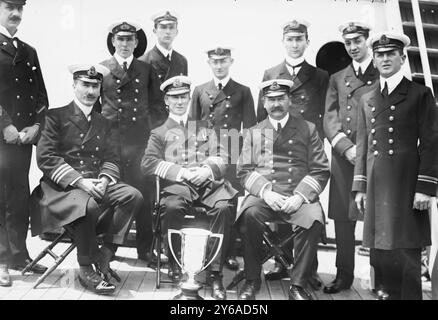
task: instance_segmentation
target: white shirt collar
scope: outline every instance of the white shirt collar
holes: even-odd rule
[[[169,50],[165,48],[158,43],[157,42],[156,46],[158,49],[164,56],[165,57],[170,54],[170,61],[171,59],[173,50],[172,48]]]
[[[287,55],[285,59],[290,65],[295,66],[304,62],[305,59],[304,56],[302,56],[299,58],[295,59],[288,56]]]
[[[356,74],[357,75],[359,67],[361,68],[362,72],[362,74],[364,74],[372,60],[372,56],[370,54],[364,61],[360,63],[354,60],[352,61],[354,69],[354,70]]]
[[[93,107],[86,106],[79,101],[75,95],[74,100],[75,103],[84,114],[88,121],[90,121],[89,117],[92,111]]]
[[[183,115],[178,115],[171,113],[169,113],[169,118],[175,120],[179,125],[180,121],[184,121],[183,122],[185,126],[187,123],[188,116],[188,112],[187,112]]]
[[[123,67],[123,64],[126,60],[127,64],[127,65],[128,70],[133,60],[134,56],[132,55],[129,57],[125,59],[121,57],[121,56],[116,53],[114,53],[114,57],[121,67]]]
[[[282,129],[285,126],[289,118],[289,113],[286,113],[286,115],[283,119],[279,120],[276,120],[274,119],[270,116],[268,116],[269,120],[276,131],[278,126],[277,123],[280,123]]]
[[[385,85],[385,82],[387,82],[388,86],[388,94],[390,94],[400,83],[404,77],[404,73],[401,68],[400,70],[393,75],[388,78],[382,78],[384,77],[380,76],[380,91],[382,92]]]
[[[213,77],[214,82],[216,86],[217,88],[219,83],[223,84],[222,85],[222,89],[223,88],[226,86],[230,79],[231,78],[230,75],[227,75],[226,77],[221,80],[217,79],[219,78]]]
[[[9,38],[18,37],[19,35],[19,30],[17,29],[16,33],[13,35],[12,36],[9,32],[4,26],[0,25],[0,33],[4,34],[5,36]]]

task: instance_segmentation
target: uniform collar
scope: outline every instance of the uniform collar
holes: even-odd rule
[[[165,48],[158,43],[157,42],[156,46],[158,50],[162,53],[164,57],[168,57],[166,56],[170,55],[170,61],[171,59],[173,50],[172,48],[169,50]]]
[[[286,61],[286,62],[293,66],[295,66],[304,62],[305,59],[304,56],[302,56],[299,58],[295,59],[288,56],[287,55],[285,59]]]
[[[227,84],[231,78],[229,74],[228,76],[227,76],[221,80],[217,79],[219,78],[213,77],[214,82],[216,86],[217,88],[220,82],[222,84],[222,88],[224,88]]]
[[[289,113],[287,113],[285,117],[283,119],[279,120],[274,120],[276,119],[271,118],[271,116],[268,116],[269,120],[274,128],[275,128],[276,131],[278,126],[277,123],[280,123],[282,129],[283,128],[284,128],[289,118]]]
[[[184,125],[184,127],[187,123],[188,116],[188,112],[184,113],[186,114],[179,116],[181,115],[174,115],[176,114],[169,113],[169,118],[173,120],[179,124],[180,124],[180,121],[183,121]]]
[[[0,33],[1,33],[7,37],[13,39],[11,38],[17,37],[18,39],[19,34],[19,30],[17,29],[16,33],[13,35],[12,36],[9,32],[4,26],[0,25]]]
[[[114,53],[114,57],[119,64],[119,65],[123,67],[123,64],[126,60],[127,64],[127,65],[128,70],[133,60],[134,56],[132,55],[129,57],[125,59],[121,57],[121,56],[116,53]]]
[[[372,56],[370,54],[364,61],[360,63],[354,60],[352,60],[353,67],[356,74],[357,75],[359,67],[361,68],[362,74],[364,74],[372,60]]]
[[[401,68],[400,70],[393,75],[388,78],[384,78],[380,76],[380,91],[382,92],[385,85],[385,82],[387,82],[388,86],[388,94],[390,94],[400,83],[404,77],[404,73]]]
[[[79,101],[75,95],[74,100],[75,104],[77,105],[79,109],[83,112],[88,121],[90,121],[89,117],[92,111],[93,107],[90,107],[86,106]]]

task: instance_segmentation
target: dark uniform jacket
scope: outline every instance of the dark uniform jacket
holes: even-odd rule
[[[352,63],[342,70],[332,75],[330,78],[326,99],[326,109],[324,117],[324,127],[325,135],[332,146],[331,177],[330,181],[329,206],[328,217],[339,221],[358,220],[362,220],[362,214],[359,213],[351,191],[354,167],[345,157],[345,151],[356,144],[357,126],[357,118],[360,98],[367,92],[373,90],[378,83],[379,74],[371,61],[361,80],[356,75]],[[333,146],[333,139],[336,139],[334,147]]]
[[[296,114],[301,114],[305,120],[309,121],[315,124],[319,135],[322,139],[324,137],[322,116],[324,115],[326,93],[329,77],[327,72],[319,68],[313,66],[304,61],[295,79],[293,79],[286,66],[285,60],[282,63],[270,69],[266,70],[263,77],[263,81],[274,79],[282,79],[293,80],[294,83],[290,91],[292,102],[291,113]],[[257,113],[257,123],[263,120],[268,116],[263,104],[262,99],[260,94],[259,99]]]
[[[330,173],[328,161],[322,141],[319,137],[314,124],[304,120],[299,116],[290,116],[287,123],[281,130],[280,134],[275,130],[268,118],[250,129],[249,133],[245,137],[241,156],[237,166],[237,173],[245,190],[251,194],[244,199],[238,215],[255,204],[255,199],[260,197],[260,193],[263,187],[269,182],[272,186],[272,191],[288,196],[298,193],[305,197],[309,203],[316,203],[329,178]],[[310,228],[314,221],[324,222],[322,209],[318,202],[318,206],[303,203],[303,207],[312,206],[312,210],[305,210],[289,215],[284,214],[282,218],[290,223],[306,228]]]
[[[139,60],[151,64],[155,70],[161,83],[172,77],[182,75],[188,75],[188,63],[186,58],[182,55],[174,50],[173,49],[170,62],[155,45],[151,50],[146,53],[146,54],[139,58]]]
[[[437,162],[438,142],[437,138],[438,114],[434,99],[428,88],[403,78],[401,82],[385,100],[380,91],[380,85],[362,97],[358,119],[357,156],[354,174],[353,191],[366,192],[367,197],[364,221],[363,244],[368,247],[387,250],[402,248],[420,248],[430,245],[430,229],[428,211],[423,212],[413,209],[414,194],[417,192],[432,196],[436,194],[438,178]]]
[[[23,128],[42,122],[48,105],[47,93],[42,75],[36,50],[32,47],[20,40],[17,40],[18,48],[15,48],[11,39],[0,33],[0,120],[0,128],[2,129],[12,123],[20,132]],[[3,135],[0,130],[0,144],[4,143]]]
[[[33,198],[38,199],[38,203],[33,202],[33,206],[38,206],[39,210],[32,210],[32,234],[34,235],[46,232],[68,224],[85,215],[87,203],[91,196],[80,190],[69,185],[79,178],[97,178],[103,174],[110,176],[116,181],[120,178],[118,165],[119,161],[117,153],[114,146],[110,122],[94,110],[91,114],[91,119],[89,123],[82,111],[73,102],[61,108],[50,109],[47,113],[46,122],[37,147],[37,163],[43,174],[39,188],[34,191]],[[40,217],[35,213],[40,211]]]
[[[240,133],[242,128],[249,128],[256,124],[256,118],[253,98],[249,88],[231,79],[230,79],[222,90],[218,90],[213,80],[195,88],[192,96],[191,117],[197,120],[203,120],[209,122],[209,128],[213,128],[216,132],[217,136],[223,139],[225,137],[220,137],[220,129],[229,130],[234,129],[236,133]],[[228,142],[228,153],[236,162],[242,146],[242,138],[236,139],[236,135],[230,134]],[[229,162],[232,164],[228,167],[227,178],[235,188],[240,189],[241,187],[236,177],[235,162]],[[239,142],[239,146],[235,145]]]
[[[164,182],[161,187],[165,194],[178,195],[191,202],[197,200],[208,207],[212,209],[217,201],[233,199],[237,192],[224,177],[227,165],[227,153],[223,147],[207,130],[205,124],[198,122],[188,122],[188,126],[184,127],[170,118],[161,126],[153,130],[144,155],[141,166],[142,172],[146,175],[153,175],[158,176],[164,180]],[[208,166],[212,170],[213,177],[207,181],[203,186],[197,187],[188,183],[177,181],[178,174],[182,168],[187,168],[201,166]]]
[[[100,63],[105,66],[110,70],[110,74],[104,77],[102,85],[101,105],[102,115],[113,123],[117,133],[113,144],[117,145],[121,159],[121,171],[123,179],[125,179],[125,171],[130,171],[130,176],[136,176],[141,178],[140,165],[141,158],[144,152],[149,136],[150,130],[165,119],[165,112],[162,93],[159,89],[160,84],[155,71],[150,64],[138,60],[134,58],[129,68],[127,73],[125,73],[114,57]]]

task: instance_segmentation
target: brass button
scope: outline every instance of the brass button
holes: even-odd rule
[[[388,153],[390,154],[388,155],[393,155],[394,153],[395,152],[391,149],[391,151],[390,149]]]
[[[98,151],[99,151],[99,147],[96,147],[95,150]]]
[[[393,144],[394,142],[394,140],[393,139],[389,139],[388,142],[389,144]]]
[[[121,114],[122,110],[120,107],[118,110]]]
[[[293,140],[289,140],[288,142],[289,144],[293,144]]]
[[[288,155],[292,155],[292,151],[288,151]]]
[[[17,95],[17,99],[20,99],[20,95]]]
[[[134,98],[134,102],[138,102],[138,99],[136,98]]]
[[[139,79],[135,79],[135,82],[138,83],[140,82]]]
[[[347,107],[347,110],[351,110],[352,108],[349,104]]]
[[[210,108],[213,108],[215,106],[212,104],[211,103]]]
[[[292,183],[292,179],[288,179],[288,183]]]
[[[117,93],[121,93],[121,90],[119,89],[116,90]]]
[[[213,114],[210,114],[209,117],[212,118],[213,116]]]
[[[272,183],[275,184],[277,182],[274,178],[274,180],[272,180]]]
[[[347,98],[351,98],[351,96],[353,95],[349,94],[348,93]]]
[[[375,118],[372,118],[371,121],[371,123],[375,123],[376,119],[375,121]]]
[[[30,77],[29,82],[32,83],[33,81],[32,77],[31,79]]]
[[[223,117],[228,118],[228,114],[227,114]]]
[[[292,160],[290,159],[289,158],[288,163],[292,163]]]
[[[292,172],[292,168],[290,168],[289,167],[288,172]]]
[[[389,108],[393,111],[395,111],[395,109],[396,109],[394,105]]]
[[[98,141],[100,138],[100,136],[98,134],[97,137]]]
[[[139,90],[137,89],[135,89],[135,93],[139,93]]]
[[[14,81],[19,82],[19,79],[17,78],[14,79],[16,80]]]
[[[347,87],[350,86],[350,82],[346,82],[346,85]]]
[[[136,117],[133,117],[132,120],[134,122],[136,122],[137,118],[136,120]]]
[[[117,79],[116,82],[119,83],[122,81],[119,79]]]
[[[374,145],[378,144],[377,143],[377,140],[373,140],[372,143]]]
[[[374,108],[373,106],[371,110],[373,111],[371,112],[373,112],[377,111],[376,110],[375,106]]]
[[[80,155],[79,151],[76,155],[79,157]]]
[[[391,126],[388,130],[388,132],[392,133],[394,130]]]
[[[377,150],[375,151],[374,152],[374,156],[377,156],[379,152]]]
[[[31,95],[30,98],[32,101],[34,98],[34,96]]]
[[[122,102],[122,99],[119,98],[117,101],[120,103]]]
[[[349,129],[347,131],[348,136],[349,135],[350,135],[352,131]]]
[[[301,99],[305,99],[305,96],[303,95],[302,94]]]
[[[84,161],[82,160],[80,160],[80,164],[83,165],[84,163]]]
[[[18,117],[21,115],[19,111],[17,114]]]
[[[84,134],[82,132],[80,135],[80,138],[83,138],[84,136]]]
[[[389,116],[389,121],[393,121],[394,120],[394,116]]]
[[[351,121],[351,118],[349,117],[347,117],[346,121],[349,122]]]
[[[137,112],[137,108],[134,108],[133,111],[136,112]]]
[[[303,114],[304,112],[304,110],[301,110],[300,113]]]
[[[371,85],[372,83],[373,82],[369,80],[368,82],[367,80],[367,85]]]
[[[226,104],[226,108],[230,108],[230,105],[228,104]]]
[[[375,134],[376,130],[373,128],[371,131],[372,134]]]
[[[273,170],[272,168],[271,173],[274,174],[275,172],[274,168]]]
[[[81,145],[81,146],[82,151],[85,147],[84,145]]]

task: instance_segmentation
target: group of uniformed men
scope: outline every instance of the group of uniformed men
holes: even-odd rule
[[[283,42],[286,52],[285,61],[264,73],[256,114],[250,89],[230,78],[230,68],[233,63],[231,47],[217,47],[206,51],[214,79],[195,88],[192,95],[186,58],[173,49],[172,43],[178,32],[178,16],[168,11],[152,16],[157,43],[145,56],[146,36],[139,26],[130,22],[117,22],[110,26],[107,42],[111,57],[100,64],[76,65],[68,67],[73,76],[74,100],[65,107],[48,109],[48,99],[36,51],[17,36],[25,0],[0,0],[0,286],[12,285],[7,268],[22,270],[31,260],[25,245],[30,213],[33,236],[64,226],[76,242],[80,284],[98,294],[112,294],[117,287],[109,281],[120,277],[109,267],[118,246],[123,245],[132,223],[136,219],[138,259],[148,260],[152,234],[151,211],[153,177],[160,177],[165,229],[180,229],[193,204],[205,208],[203,227],[224,235],[224,243],[218,256],[208,269],[213,299],[227,299],[222,280],[222,267],[239,268],[231,251],[239,224],[243,241],[245,282],[238,295],[241,300],[254,299],[259,289],[263,254],[262,237],[267,222],[278,221],[281,234],[293,232],[291,269],[284,271],[279,265],[264,277],[269,280],[290,276],[289,299],[312,300],[308,286],[318,289],[323,285],[317,274],[317,245],[324,233],[324,214],[318,200],[330,177],[329,217],[335,220],[337,274],[335,279],[324,287],[324,292],[334,294],[351,287],[354,277],[355,221],[364,219],[363,245],[370,248],[370,262],[375,274],[376,295],[378,299],[421,299],[420,255],[423,247],[430,245],[428,205],[437,188],[437,108],[430,90],[405,78],[401,70],[406,58],[403,50],[410,43],[407,36],[390,32],[369,35],[371,28],[363,22],[348,22],[339,28],[352,63],[330,77],[327,72],[306,63],[304,56],[308,43],[308,21],[292,20],[283,26]],[[33,143],[37,145],[37,162],[44,175],[30,198],[28,178]],[[169,277],[176,282],[181,281],[181,271],[169,253]],[[322,143],[325,136],[332,146],[331,171]],[[47,268],[37,263],[31,271],[42,274]],[[237,196],[246,194],[237,213]],[[98,243],[97,235],[104,235]]]

